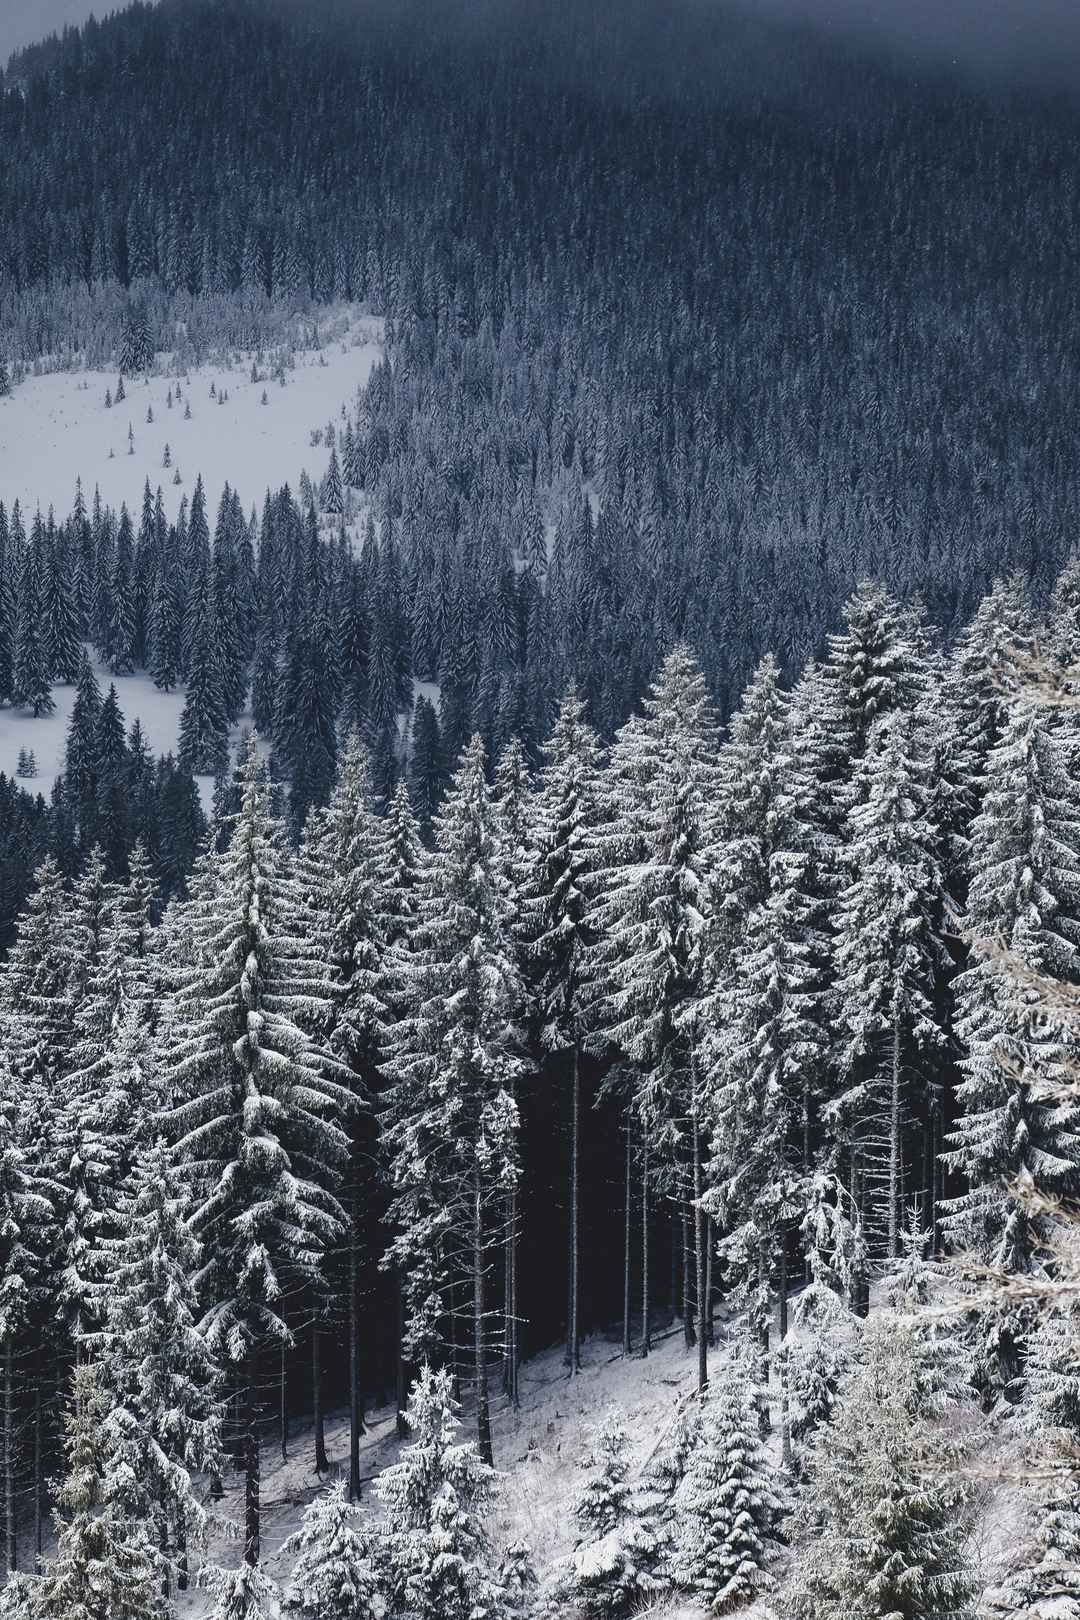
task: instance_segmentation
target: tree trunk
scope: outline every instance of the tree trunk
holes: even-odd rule
[[[779,1342],[782,1349],[788,1330],[788,1284],[787,1231],[785,1222],[781,1217],[778,1246]],[[789,1406],[786,1372],[781,1371],[781,1421],[782,1461],[785,1468],[790,1469],[792,1461]]]
[[[321,1336],[317,1320],[312,1325],[312,1388],[315,1472],[320,1476],[329,1471],[329,1466],[325,1443],[325,1419],[322,1398],[321,1357]]]
[[[894,1261],[899,1256],[899,1242],[901,1183],[901,1049],[899,1021],[894,1017],[892,1035],[889,1146],[888,1256]]]
[[[43,1421],[40,1377],[35,1382],[34,1438],[33,1473],[34,1509],[35,1566],[40,1572],[43,1550],[42,1471],[43,1434],[42,1429]]]
[[[682,1241],[682,1310],[684,1337],[684,1342],[687,1349],[692,1348],[695,1341],[693,1306],[691,1296],[690,1214],[688,1200],[685,1196],[680,1199],[680,1210]]]
[[[404,1352],[405,1323],[404,1312],[404,1297],[400,1274],[396,1278],[397,1339],[396,1354],[396,1428],[399,1439],[407,1438],[409,1432],[405,1417],[407,1402],[407,1387],[406,1364]],[[359,1405],[359,1390],[356,1399]],[[357,1464],[357,1477],[359,1477],[359,1469]]]
[[[706,1217],[706,1276],[705,1283],[707,1312],[706,1319],[708,1344],[711,1349],[715,1346],[714,1297],[714,1250],[715,1246],[713,1222],[711,1217]]]
[[[677,1207],[674,1202],[671,1207],[670,1228],[670,1272],[668,1290],[668,1318],[669,1326],[674,1326],[678,1312],[681,1234],[681,1224]]]
[[[694,1158],[693,1171],[695,1258],[695,1287],[696,1291],[698,1352],[697,1383],[699,1392],[704,1392],[708,1383],[708,1307],[706,1291],[705,1230],[705,1216],[700,1203],[702,1192],[701,1152],[700,1129],[697,1106],[695,1101],[693,1120],[693,1137],[692,1146]]]
[[[572,1055],[571,1114],[570,1215],[568,1303],[568,1324],[565,1360],[573,1377],[580,1369],[579,1295],[579,1182],[580,1083],[580,1042],[575,1039]]]
[[[642,1313],[641,1352],[643,1357],[648,1357],[651,1349],[650,1304],[649,1241],[649,1191],[648,1186],[649,1158],[647,1128],[643,1132],[642,1161]]]
[[[505,1390],[512,1408],[516,1410],[519,1406],[519,1355],[517,1297],[518,1201],[516,1187],[508,1197],[508,1227],[506,1243],[505,1305]]]
[[[481,1460],[493,1466],[493,1454],[484,1334],[485,1301],[484,1294],[483,1214],[481,1173],[478,1166],[474,1172],[473,1227],[473,1329],[478,1445]]]
[[[175,1534],[177,1557],[177,1590],[183,1592],[188,1589],[189,1579],[186,1523],[182,1511],[177,1519],[175,1527]]]
[[[260,1456],[258,1414],[258,1351],[252,1346],[247,1357],[247,1384],[245,1404],[245,1530],[244,1561],[251,1566],[258,1565],[260,1554]]]
[[[6,1544],[6,1566],[9,1572],[17,1570],[17,1535],[15,1514],[14,1465],[14,1387],[13,1348],[9,1337],[4,1350],[4,1501]]]
[[[632,1158],[631,1113],[628,1106],[626,1116],[626,1132],[624,1198],[624,1279],[623,1302],[623,1354],[629,1356],[632,1348],[631,1327],[631,1250],[632,1226]]]
[[[287,1394],[287,1359],[286,1342],[282,1340],[280,1348],[279,1393],[279,1415],[280,1451],[282,1462],[286,1462],[288,1458],[287,1442],[288,1438]]]
[[[759,1277],[759,1301],[757,1326],[760,1376],[762,1393],[759,1411],[761,1432],[764,1436],[770,1432],[771,1422],[769,1391],[770,1314],[771,1306],[771,1279],[765,1239],[762,1239],[759,1249],[758,1261]]]

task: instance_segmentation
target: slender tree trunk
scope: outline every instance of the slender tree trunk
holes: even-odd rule
[[[779,1229],[778,1258],[779,1328],[779,1345],[783,1347],[788,1330],[788,1283],[787,1228],[782,1217]],[[790,1469],[792,1461],[789,1406],[786,1372],[781,1371],[781,1417],[782,1459],[784,1467]]]
[[[43,1455],[43,1419],[40,1375],[35,1383],[33,1478],[34,1510],[35,1568],[40,1571],[42,1561],[43,1547],[42,1475]]]
[[[624,1279],[623,1302],[623,1354],[629,1356],[632,1348],[631,1325],[631,1250],[632,1228],[632,1156],[631,1113],[628,1106],[626,1114],[626,1136],[624,1192]]]
[[[651,1350],[649,1245],[649,1152],[646,1129],[643,1133],[642,1160],[642,1315],[641,1352],[643,1357],[647,1357]]]
[[[517,1294],[518,1202],[516,1187],[511,1193],[508,1200],[508,1230],[506,1246],[505,1318],[506,1392],[513,1410],[519,1408],[519,1348]]]
[[[668,1289],[668,1310],[669,1326],[673,1326],[677,1318],[680,1268],[681,1226],[677,1205],[673,1203],[671,1209],[670,1224],[670,1271]]]
[[[711,1349],[715,1346],[714,1295],[714,1250],[715,1246],[713,1221],[711,1217],[706,1217],[706,1280],[707,1328],[708,1345]]]
[[[314,1460],[316,1473],[320,1476],[329,1471],[329,1466],[325,1443],[325,1418],[322,1398],[321,1335],[318,1322],[314,1321],[312,1328],[312,1390],[314,1441]]]
[[[901,1046],[899,1020],[894,1016],[892,1035],[889,1148],[888,1256],[895,1261],[899,1253],[899,1240],[901,1188]]]
[[[187,1529],[182,1512],[176,1520],[175,1533],[177,1556],[177,1585],[178,1591],[183,1592],[188,1589],[189,1581],[187,1538]]]
[[[408,1426],[405,1419],[407,1403],[407,1372],[404,1351],[405,1326],[404,1297],[400,1275],[396,1276],[397,1343],[396,1350],[396,1429],[399,1438],[403,1439],[408,1436]],[[357,1391],[357,1402],[359,1405],[359,1391]],[[357,1463],[357,1476],[359,1476],[359,1468]]]
[[[693,1115],[693,1184],[694,1196],[695,1280],[697,1315],[698,1362],[697,1375],[698,1390],[703,1393],[708,1383],[708,1307],[706,1289],[705,1232],[705,1216],[701,1207],[702,1185],[700,1128],[696,1100]]]
[[[944,1194],[944,1172],[942,1158],[943,1102],[939,1093],[936,1105],[934,1118],[933,1191],[933,1221],[931,1231],[931,1253],[933,1258],[941,1258],[941,1236],[938,1215]]]
[[[478,1449],[481,1459],[489,1465],[493,1465],[493,1454],[484,1334],[485,1301],[484,1292],[483,1215],[481,1174],[478,1166],[474,1173],[473,1223],[473,1331],[477,1419]]]
[[[579,1233],[580,1109],[580,1042],[575,1038],[572,1055],[570,1202],[568,1325],[565,1359],[573,1377],[580,1369],[579,1296]]]
[[[17,1569],[17,1531],[15,1514],[14,1464],[14,1390],[13,1347],[9,1336],[4,1349],[4,1501],[6,1544],[6,1567],[10,1573]]]
[[[693,1347],[695,1341],[694,1322],[694,1310],[691,1295],[691,1276],[690,1215],[687,1199],[683,1198],[681,1202],[682,1254],[682,1312],[684,1336],[684,1342],[687,1349]]]
[[[769,1366],[771,1299],[771,1277],[766,1242],[763,1238],[759,1248],[758,1261],[760,1306],[759,1304],[758,1333],[759,1364],[762,1395],[759,1411],[762,1435],[769,1434],[771,1427],[771,1417],[769,1395]]]
[[[246,1367],[247,1383],[245,1406],[245,1530],[244,1561],[251,1566],[258,1565],[260,1554],[260,1455],[258,1413],[258,1382],[259,1370],[257,1350],[253,1347],[249,1350]]]
[[[283,1462],[288,1461],[288,1426],[287,1403],[287,1356],[285,1340],[282,1340],[280,1348],[279,1386],[279,1414],[280,1454]]]

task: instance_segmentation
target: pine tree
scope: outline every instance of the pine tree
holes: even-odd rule
[[[629,1438],[624,1420],[614,1411],[597,1426],[590,1448],[588,1478],[573,1500],[571,1511],[579,1528],[588,1539],[598,1539],[617,1527],[627,1517],[631,1500],[631,1489],[628,1482],[630,1469]]]
[[[200,1246],[187,1225],[189,1202],[163,1143],[149,1147],[139,1159],[120,1195],[113,1235],[103,1242],[105,1318],[95,1344],[109,1405],[105,1434],[117,1480],[114,1498],[130,1520],[155,1525],[154,1541],[168,1577],[174,1568],[185,1585],[188,1549],[206,1539],[206,1519],[192,1475],[219,1472],[222,1412],[218,1396],[220,1376],[206,1341],[199,1331],[196,1286],[201,1257]]]
[[[32,1614],[51,1620],[147,1620],[156,1606],[155,1557],[145,1524],[127,1518],[119,1511],[112,1494],[117,1479],[104,1437],[108,1408],[98,1364],[87,1362],[75,1369],[73,1401],[67,1416],[66,1473],[57,1495],[58,1514],[56,1550],[30,1588]]]
[[[321,506],[323,511],[332,516],[340,517],[344,510],[344,497],[341,473],[337,456],[336,448],[332,448],[327,472],[323,481],[321,492]]]
[[[178,1100],[162,1118],[181,1162],[191,1164],[199,1194],[190,1221],[207,1252],[202,1282],[207,1308],[203,1324],[211,1349],[246,1378],[245,1461],[247,1480],[245,1560],[254,1565],[259,1557],[259,1450],[256,1405],[260,1349],[290,1338],[281,1310],[294,1288],[319,1289],[323,1251],[340,1237],[345,1218],[334,1192],[349,1140],[335,1117],[352,1106],[347,1073],[304,1032],[297,1018],[314,1019],[320,992],[306,958],[297,959],[281,929],[282,890],[286,872],[281,830],[270,813],[270,793],[253,740],[239,769],[240,809],[227,820],[228,843],[203,855],[192,881],[192,898],[167,945],[167,967],[176,980],[161,1043],[164,1085]]]
[[[856,875],[842,896],[837,923],[837,987],[845,1036],[843,1064],[849,1087],[832,1107],[842,1135],[852,1133],[862,1172],[884,1186],[884,1251],[893,1258],[899,1254],[904,1163],[910,1108],[908,1077],[945,1048],[936,982],[945,965],[941,940],[944,899],[936,833],[928,815],[925,770],[910,723],[898,714],[876,727],[869,740],[862,797],[851,810],[849,856]]]
[[[971,1488],[947,1435],[926,1425],[924,1343],[911,1318],[880,1310],[863,1329],[861,1361],[844,1388],[841,1403],[832,1420],[820,1430],[808,1460],[813,1487],[806,1499],[803,1516],[805,1536],[789,1600],[797,1620],[836,1620],[853,1615],[901,1617],[906,1620],[973,1613],[973,1583],[965,1549],[972,1522]],[[932,1409],[939,1413],[943,1404],[940,1391]]]
[[[723,1614],[748,1603],[760,1592],[776,1585],[768,1567],[776,1552],[782,1504],[773,1472],[761,1448],[754,1395],[748,1373],[737,1370],[716,1389],[711,1389],[702,1410],[700,1427],[674,1500],[676,1530],[670,1565],[676,1584],[705,1603],[712,1614]]]
[[[317,1497],[305,1511],[301,1527],[286,1543],[286,1551],[296,1555],[284,1605],[287,1612],[311,1620],[376,1620],[377,1573],[367,1538],[359,1527],[359,1510],[349,1503],[344,1482],[340,1482],[328,1492]]]
[[[562,702],[532,806],[529,842],[521,885],[519,932],[524,941],[529,987],[535,1003],[541,1045],[558,1060],[569,1054],[570,1158],[569,1306],[567,1330],[567,1359],[573,1373],[580,1364],[579,1296],[579,1190],[582,1046],[586,1032],[585,983],[589,953],[595,942],[589,924],[587,886],[590,838],[598,826],[601,755],[598,738],[585,721],[583,704],[572,689]]]
[[[450,1371],[423,1369],[411,1393],[405,1419],[413,1440],[402,1449],[398,1460],[379,1475],[375,1491],[385,1508],[382,1529],[385,1564],[385,1597],[390,1615],[408,1615],[410,1620],[470,1620],[477,1614],[496,1620],[505,1611],[484,1523],[495,1489],[495,1473],[479,1456],[475,1444],[457,1441],[459,1427]]]
[[[60,547],[55,538],[48,549],[45,566],[41,606],[44,622],[43,631],[46,661],[51,678],[71,684],[78,680],[81,661],[76,610]]]
[[[50,688],[50,652],[46,643],[45,617],[43,612],[44,570],[44,530],[38,513],[30,543],[23,558],[16,608],[16,625],[13,687],[16,700],[36,718],[51,714],[55,707]]]
[[[178,756],[180,765],[194,774],[220,774],[227,760],[228,746],[228,724],[222,696],[216,616],[210,608],[204,608],[200,614],[192,642],[189,679],[180,725]]]
[[[34,889],[17,924],[17,936],[0,977],[0,1017],[7,1060],[13,1072],[25,1080],[36,1077],[50,1086],[57,1085],[70,1038],[69,984],[72,960],[69,925],[69,898],[62,873],[50,857],[34,873]]]
[[[598,942],[591,954],[589,1005],[596,1046],[617,1045],[636,1072],[633,1106],[666,1188],[686,1211],[693,1205],[699,1383],[706,1383],[705,1219],[701,1204],[703,1100],[696,1054],[705,983],[707,883],[717,726],[701,673],[685,646],[668,656],[646,703],[644,720],[628,722],[618,733],[605,783],[611,802],[601,811],[589,921]],[[643,1283],[647,1314],[648,1278]]]
[[[120,347],[119,364],[122,375],[116,397],[118,401],[121,397],[122,379],[123,375],[131,376],[148,370],[153,365],[154,351],[153,339],[146,309],[143,303],[133,299],[126,312]]]
[[[202,1573],[201,1582],[216,1600],[208,1620],[274,1620],[278,1610],[278,1589],[276,1584],[260,1565],[244,1562],[235,1570],[211,1569]]]
[[[946,1205],[945,1228],[954,1241],[1007,1272],[1022,1273],[1037,1265],[1043,1225],[1013,1189],[1018,1180],[1049,1196],[1071,1190],[1080,1158],[1080,1133],[1075,1105],[1042,1100],[1042,1081],[1061,1073],[1069,1058],[1057,1027],[1038,1016],[1038,996],[1017,990],[995,956],[980,956],[955,980],[963,1077],[957,1093],[963,1109],[944,1162],[967,1177],[970,1190]],[[1011,952],[1029,970],[1075,980],[1080,974],[1080,826],[1067,729],[1049,724],[1033,705],[1016,702],[1003,740],[991,754],[982,806],[973,825],[967,922],[971,938]],[[985,1375],[992,1385],[1013,1378],[1018,1370],[1017,1321],[992,1311],[986,1323]]]
[[[452,1294],[471,1300],[468,1316],[480,1452],[486,1463],[492,1456],[486,1372],[490,1333],[486,1287],[489,1250],[500,1241],[504,1198],[516,1180],[518,1114],[511,1090],[520,1067],[518,1027],[522,989],[512,950],[505,892],[500,881],[496,817],[487,783],[482,745],[473,739],[435,824],[435,851],[420,873],[414,957],[398,956],[391,995],[400,998],[404,1016],[388,1030],[384,1071],[391,1086],[386,1136],[394,1193],[389,1219],[396,1230],[389,1256],[403,1274],[409,1310],[409,1353],[420,1353],[437,1342],[439,1324],[453,1307]]]

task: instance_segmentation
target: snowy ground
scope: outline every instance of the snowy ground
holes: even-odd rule
[[[37,778],[20,782],[29,792],[39,791],[48,797],[54,781],[64,768],[67,733],[75,697],[75,686],[55,685],[52,690],[55,707],[52,715],[35,718],[20,709],[0,708],[0,771],[14,777],[21,750],[34,751]],[[94,656],[92,648],[88,648],[103,696],[114,683],[127,730],[139,718],[153,756],[176,751],[184,696],[183,688],[166,693],[157,689],[148,675],[114,676]],[[212,803],[213,777],[196,777],[204,807],[208,812]],[[251,716],[245,715],[233,733],[234,744],[245,727],[251,728]]]
[[[679,1404],[695,1387],[696,1352],[686,1352],[680,1325],[656,1343],[649,1359],[624,1358],[616,1345],[598,1336],[584,1344],[582,1373],[570,1380],[558,1346],[532,1359],[521,1368],[521,1408],[515,1413],[500,1396],[493,1410],[495,1464],[503,1479],[492,1531],[499,1549],[521,1539],[529,1544],[542,1585],[547,1583],[575,1546],[576,1529],[567,1509],[581,1481],[592,1426],[614,1407],[621,1413],[633,1442],[635,1473],[643,1469],[665,1440]],[[325,1484],[313,1472],[311,1431],[298,1429],[290,1438],[288,1461],[282,1461],[278,1446],[267,1445],[263,1460],[264,1554],[268,1570],[279,1583],[287,1583],[290,1560],[281,1550],[298,1526],[305,1507]],[[991,1481],[981,1488],[983,1508],[972,1551],[981,1579],[989,1584],[999,1577],[1011,1550],[1024,1532],[1024,1511],[1013,1487]],[[397,1455],[398,1444],[392,1407],[369,1413],[370,1432],[362,1446],[361,1467],[366,1483]],[[789,1558],[785,1553],[774,1570],[780,1585],[740,1613],[744,1620],[772,1620],[785,1613],[784,1584]],[[326,1428],[333,1479],[347,1475],[348,1416],[336,1412]],[[657,1620],[702,1620],[702,1609],[677,1597],[649,1612]],[[225,1512],[238,1522],[244,1509],[240,1476],[226,1480]],[[181,1613],[193,1620],[202,1620],[213,1607],[205,1594],[189,1594]],[[716,1377],[737,1341],[725,1339],[718,1325],[719,1342],[710,1355],[710,1373]],[[240,1559],[238,1543],[221,1538],[210,1549],[211,1557],[231,1566]],[[780,1453],[776,1422],[770,1448]],[[472,1437],[466,1411],[462,1437]],[[377,1513],[375,1500],[369,1493],[365,1505]],[[988,1468],[994,1458],[983,1453]]]
[[[116,392],[117,374],[87,371],[30,377],[0,401],[0,496],[9,510],[17,496],[28,520],[39,506],[66,518],[73,503],[76,478],[81,477],[88,505],[97,486],[106,505],[127,503],[137,522],[146,478],[155,490],[161,484],[169,518],[174,519],[183,495],[190,499],[198,473],[202,473],[212,519],[225,482],[238,490],[246,508],[260,507],[266,489],[288,481],[295,490],[301,471],[321,480],[330,455],[324,445],[310,446],[311,433],[331,420],[339,426],[341,405],[350,403],[381,355],[382,321],[346,307],[322,322],[336,331],[319,350],[299,351],[283,386],[268,377],[251,382],[252,355],[176,375],[162,358],[153,377],[125,382],[126,400],[106,409],[106,391]],[[163,467],[165,444],[169,443],[171,468]],[[134,454],[129,454],[128,427],[133,433]],[[178,469],[182,483],[172,482]]]
[[[325,443],[311,446],[312,431],[341,426],[341,406],[349,407],[381,355],[382,321],[347,306],[323,317],[321,348],[297,352],[283,387],[267,375],[270,357],[262,357],[260,382],[251,382],[252,354],[176,375],[162,356],[149,380],[127,382],[125,402],[105,409],[105,390],[115,393],[117,376],[98,372],[60,373],[28,378],[12,394],[0,398],[0,498],[9,510],[17,497],[28,521],[38,507],[65,518],[71,510],[77,478],[81,478],[88,506],[97,487],[105,504],[117,507],[125,501],[138,523],[145,480],[162,489],[168,517],[173,519],[183,496],[191,497],[199,472],[203,477],[211,526],[224,483],[238,490],[246,509],[260,508],[265,491],[288,481],[295,491],[302,472],[320,481],[330,456]],[[0,709],[0,772],[15,774],[20,749],[34,751],[38,780],[25,784],[48,794],[63,762],[74,688],[56,686],[54,714],[36,719],[18,710]],[[176,749],[184,693],[160,693],[145,674],[117,678],[95,665],[104,692],[113,678],[128,727],[138,717],[155,755]],[[209,807],[212,781],[199,779],[204,802]],[[167,441],[173,469],[161,466]],[[134,454],[128,454],[128,426],[133,432]],[[172,482],[178,468],[183,482]]]
[[[583,1346],[583,1371],[571,1381],[563,1364],[561,1347],[537,1356],[521,1368],[521,1408],[515,1413],[504,1399],[496,1398],[493,1413],[495,1463],[504,1478],[492,1532],[500,1548],[526,1539],[542,1578],[574,1547],[575,1531],[567,1503],[580,1483],[590,1427],[615,1404],[623,1414],[637,1446],[636,1464],[641,1467],[673,1419],[678,1398],[693,1388],[697,1362],[684,1349],[681,1328],[657,1344],[648,1360],[624,1359],[617,1347],[598,1337]],[[290,1560],[280,1551],[321,1486],[313,1470],[312,1434],[306,1429],[291,1438],[288,1461],[282,1462],[278,1448],[268,1444],[263,1456],[263,1548],[267,1570],[280,1582],[287,1581]],[[361,1473],[368,1480],[397,1455],[398,1443],[393,1408],[384,1408],[368,1415],[370,1432],[361,1449]],[[347,1474],[348,1437],[347,1414],[339,1413],[327,1424],[327,1447],[334,1479]],[[243,1517],[243,1485],[238,1475],[227,1479],[224,1512],[237,1522]],[[239,1545],[222,1538],[211,1549],[211,1556],[229,1565],[239,1560]],[[193,1618],[209,1614],[212,1604],[204,1593],[192,1593],[182,1613]],[[665,1610],[666,1620],[685,1614],[700,1620],[700,1610]],[[462,1437],[471,1437],[466,1412]]]

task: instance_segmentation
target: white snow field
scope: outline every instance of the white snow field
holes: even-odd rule
[[[224,483],[238,491],[246,509],[260,508],[265,491],[289,482],[294,489],[303,470],[315,481],[324,475],[328,459],[326,446],[309,444],[312,431],[340,421],[341,404],[349,404],[381,356],[382,320],[346,307],[321,323],[339,333],[316,350],[297,351],[283,386],[266,375],[267,360],[260,369],[263,381],[251,382],[252,354],[241,355],[233,365],[222,363],[173,374],[166,356],[159,356],[157,375],[125,381],[126,400],[105,408],[106,391],[116,394],[117,374],[89,370],[30,376],[0,400],[0,496],[9,510],[17,497],[27,520],[52,505],[59,520],[69,515],[79,477],[89,506],[96,486],[106,506],[126,502],[137,524],[145,480],[162,488],[168,517],[174,520],[182,497],[191,498],[198,474],[202,473],[211,524]],[[170,448],[171,467],[163,466],[165,444]],[[129,454],[129,426],[135,453]]]
[[[316,483],[324,476],[329,456],[325,443],[311,445],[312,432],[341,424],[341,405],[349,407],[382,354],[383,321],[346,306],[323,318],[321,348],[296,351],[283,386],[267,375],[268,356],[259,368],[264,380],[251,382],[252,355],[175,374],[163,355],[149,379],[125,382],[126,400],[105,408],[106,391],[116,394],[116,374],[86,371],[29,377],[0,402],[0,497],[9,511],[18,498],[28,527],[35,511],[54,508],[58,521],[69,515],[79,477],[89,507],[98,488],[104,504],[118,508],[125,502],[138,526],[145,480],[162,489],[168,518],[174,520],[183,496],[190,500],[199,473],[203,478],[211,529],[225,482],[239,492],[246,511],[260,510],[265,492],[288,482],[295,491],[303,471]],[[23,785],[48,794],[63,762],[74,687],[55,686],[53,715],[36,719],[19,710],[0,709],[0,771],[14,776],[21,749],[34,751],[38,778]],[[113,680],[128,727],[138,717],[155,755],[176,749],[184,689],[162,694],[145,673],[116,678],[94,661],[103,693]],[[199,779],[204,805],[210,806],[212,779]],[[170,448],[171,469],[162,466],[166,442]],[[128,454],[129,425],[135,453]]]

